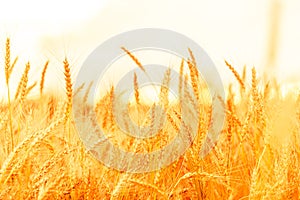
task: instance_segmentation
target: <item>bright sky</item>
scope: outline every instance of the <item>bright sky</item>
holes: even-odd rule
[[[157,27],[170,29],[181,33],[193,39],[205,49],[217,65],[222,78],[227,79],[234,79],[223,63],[224,58],[228,60],[240,71],[245,64],[250,68],[255,65],[261,72],[267,62],[266,58],[270,26],[270,6],[274,0],[228,0],[224,1],[216,0],[207,1],[203,0],[107,0],[89,0],[85,1],[57,0],[29,0],[25,1],[19,0],[0,0],[0,65],[3,66],[4,49],[6,36],[11,38],[13,55],[20,57],[11,85],[15,85],[14,81],[18,79],[27,61],[30,60],[33,66],[30,74],[32,82],[39,79],[43,64],[46,60],[50,58],[48,77],[58,77],[48,80],[48,85],[63,84],[62,76],[56,76],[62,72],[61,63],[66,54],[74,67],[74,71],[78,69],[88,54],[102,42],[112,36],[122,32],[137,28],[150,27]],[[280,28],[278,44],[278,54],[276,64],[277,72],[281,81],[297,81],[300,70],[300,28],[299,24],[300,18],[300,0],[277,0],[281,3]],[[0,94],[2,95],[4,90],[4,79],[0,78]],[[4,72],[0,69],[0,76],[4,78]]]

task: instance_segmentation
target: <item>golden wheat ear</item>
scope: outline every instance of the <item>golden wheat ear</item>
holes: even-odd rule
[[[121,47],[122,50],[133,60],[140,69],[144,72],[146,72],[143,66],[139,60],[127,49],[125,47]]]
[[[10,73],[12,70],[10,56],[11,58],[10,44],[10,40],[11,39],[7,38],[5,48],[5,75],[7,91],[7,95],[9,114],[9,124],[11,143],[11,152],[14,148],[14,140],[13,125],[13,121],[11,101],[11,93],[9,83]]]
[[[10,56],[11,58],[10,51],[10,40],[11,39],[7,38],[6,42],[5,61],[5,73],[6,83],[8,86],[9,78],[9,73],[11,66]]]
[[[24,101],[26,94],[27,87],[28,81],[28,74],[30,69],[30,65],[29,61],[26,65],[26,67],[24,73],[22,77],[23,78],[22,82],[21,91],[21,95],[20,99],[21,103]]]
[[[244,78],[245,76],[244,74],[246,73],[244,70],[243,75],[243,79],[231,64],[225,60],[225,63],[226,65],[233,74],[236,79],[239,83],[242,89],[245,89],[245,85],[243,80],[246,78]]]
[[[30,68],[30,64],[29,61],[26,65],[26,66],[19,82],[15,95],[15,100],[19,97],[20,93],[22,97],[22,93],[24,87],[27,87],[28,75]],[[25,91],[26,89],[26,88],[24,89]]]
[[[169,95],[169,86],[171,78],[171,68],[168,68],[165,73],[164,76],[163,80],[162,81],[162,85],[160,89],[159,98],[160,102],[161,102],[165,109],[167,109],[167,108],[169,104],[168,93]]]
[[[36,87],[37,83],[38,82],[34,82],[32,85],[28,86],[28,88],[26,90],[25,97],[28,96],[29,93]]]
[[[43,68],[43,70],[41,75],[40,88],[40,94],[42,97],[44,87],[45,79],[45,75],[48,68],[49,63],[49,59],[48,62],[47,60]]]
[[[87,103],[87,102],[89,95],[91,89],[93,84],[93,82],[92,80],[88,86],[83,98],[83,102],[84,104]]]
[[[72,101],[73,93],[72,84],[70,68],[69,63],[67,59],[66,57],[63,63],[64,65],[64,66],[65,86],[67,98],[67,104],[65,112],[65,116],[66,120],[69,118],[72,106]]]
[[[136,73],[134,73],[134,77],[133,81],[134,87],[134,92],[136,104],[139,106],[140,104],[140,100],[139,95],[140,97],[139,92],[139,87]]]
[[[197,100],[199,100],[200,94],[199,87],[200,81],[199,72],[196,64],[196,60],[193,53],[191,49],[190,48],[188,49],[190,56],[191,57],[187,59],[187,62],[190,73],[191,82],[193,90]]]
[[[18,60],[18,58],[17,56],[11,65],[10,68],[8,72],[8,79],[9,79],[11,75],[14,68],[15,67]]]

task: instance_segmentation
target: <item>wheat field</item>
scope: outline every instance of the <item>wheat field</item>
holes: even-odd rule
[[[82,105],[86,105],[90,87],[87,83],[78,88],[73,88],[73,79],[68,59],[61,62],[61,68],[64,72],[65,82],[65,95],[54,95],[44,90],[44,85],[47,78],[47,69],[51,61],[47,61],[41,72],[41,79],[32,85],[28,85],[30,64],[27,62],[15,93],[12,94],[10,78],[18,61],[11,56],[10,42],[7,38],[4,64],[7,100],[0,103],[0,199],[299,199],[300,181],[300,97],[297,90],[291,89],[283,91],[283,86],[274,81],[267,81],[257,73],[255,68],[249,69],[245,67],[242,73],[237,72],[229,62],[223,64],[233,76],[232,84],[226,87],[226,99],[219,98],[226,113],[224,125],[219,139],[207,156],[200,158],[199,153],[208,129],[214,121],[212,114],[213,105],[204,98],[197,98],[197,103],[200,110],[197,135],[190,148],[172,164],[156,171],[145,173],[133,173],[123,172],[107,167],[97,160],[84,146],[78,135],[73,116],[82,118],[81,123],[76,125],[85,127],[89,132],[97,131],[96,125],[86,125],[85,120],[94,112],[91,107],[85,106],[73,108],[73,98],[81,98]],[[140,141],[122,134],[115,122],[112,110],[112,102],[116,94],[113,87],[98,101],[95,111],[98,117],[97,123],[111,141],[127,151],[139,152],[149,152],[161,148],[170,142],[177,132],[181,121],[180,104],[169,104],[167,96],[168,90],[160,90],[160,101],[168,110],[165,124],[156,137]],[[155,115],[146,115],[150,107],[140,100],[138,77],[134,77],[131,84],[134,89],[135,104],[128,105],[132,118],[141,125],[140,116],[144,116],[144,124],[154,124]],[[180,73],[184,84],[189,81],[194,93],[197,97],[207,87],[201,79],[191,52],[191,57],[188,63],[189,74]],[[140,68],[143,65],[130,52],[124,49]],[[29,97],[32,90],[40,91],[39,97]],[[170,74],[166,70],[164,82],[168,82]],[[109,151],[100,153],[108,155]]]

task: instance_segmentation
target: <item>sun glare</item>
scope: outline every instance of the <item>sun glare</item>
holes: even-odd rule
[[[139,90],[141,99],[140,100],[144,103],[150,105],[154,104],[155,103],[157,104],[159,101],[159,95],[161,88],[159,85],[145,85],[147,86],[142,86]],[[176,103],[177,98],[178,98],[177,96],[173,91],[169,90],[169,96],[168,94],[169,103],[171,104]],[[135,102],[135,98],[133,93],[132,92],[130,102]]]

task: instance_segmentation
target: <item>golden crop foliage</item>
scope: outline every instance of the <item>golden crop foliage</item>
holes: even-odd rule
[[[46,76],[46,71],[51,62],[47,61],[41,73],[40,90],[40,96],[33,99],[28,98],[28,93],[37,85],[27,86],[30,63],[27,64],[19,84],[18,93],[11,99],[9,78],[17,61],[11,63],[10,40],[6,42],[5,71],[8,95],[8,102],[2,101],[0,105],[0,167],[0,199],[263,199],[299,199],[300,179],[300,148],[299,144],[300,118],[300,101],[299,94],[291,90],[283,97],[280,86],[274,82],[264,83],[258,78],[255,68],[251,72],[251,77],[247,78],[246,68],[241,76],[230,63],[225,63],[236,79],[235,83],[228,87],[226,99],[221,99],[226,110],[226,117],[224,127],[216,146],[205,158],[201,159],[198,154],[206,132],[214,121],[211,113],[213,108],[211,104],[204,104],[202,98],[198,99],[201,110],[199,121],[198,135],[190,148],[176,162],[158,171],[141,174],[133,174],[117,171],[106,167],[92,157],[82,144],[77,134],[72,115],[82,115],[83,120],[81,126],[85,126],[84,119],[88,117],[93,108],[86,106],[77,109],[76,113],[72,113],[72,98],[84,89],[84,84],[73,91],[72,84],[71,69],[67,59],[61,63],[64,70],[66,96],[53,96],[43,90]],[[115,123],[112,111],[112,103],[115,93],[113,86],[110,91],[98,102],[95,110],[98,116],[98,124],[107,133],[107,137],[116,144],[129,151],[142,152],[149,152],[160,148],[168,143],[176,133],[181,120],[179,105],[168,105],[167,91],[161,90],[160,97],[164,105],[168,107],[167,121],[163,128],[156,137],[141,141],[122,135]],[[190,73],[186,75],[180,69],[183,80],[190,81],[195,94],[201,96],[201,89],[206,88],[201,83],[191,51],[191,58],[188,62]],[[138,77],[134,77],[132,86],[135,91],[136,104],[128,105],[133,119],[146,114],[149,109],[149,105],[144,105],[139,99],[139,92]],[[143,119],[145,124],[152,124],[155,116],[151,113]],[[141,68],[141,63],[129,52],[128,53]],[[86,101],[90,86],[86,90],[82,103]],[[85,127],[89,131],[97,131],[95,127]],[[168,71],[164,81],[168,81]],[[135,123],[141,123],[140,119]]]

